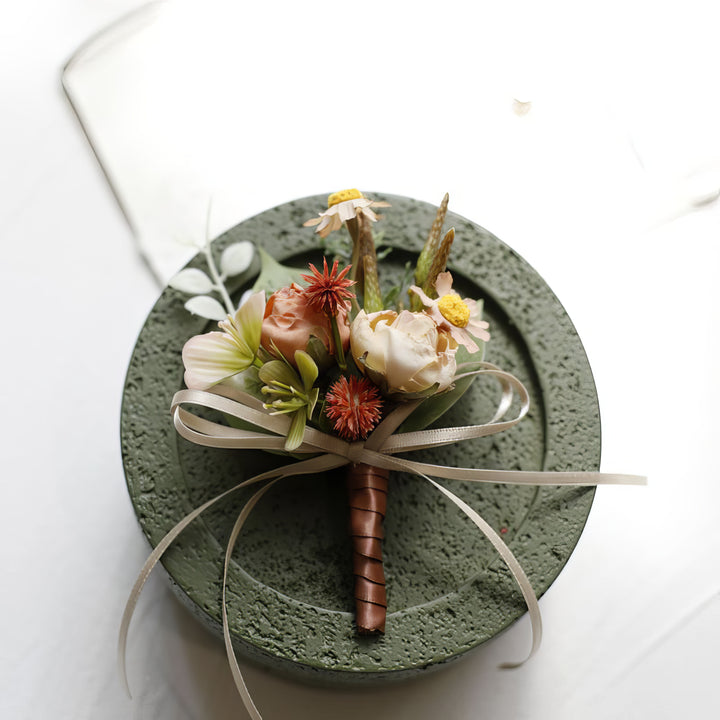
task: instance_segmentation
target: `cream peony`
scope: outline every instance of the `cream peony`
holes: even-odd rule
[[[455,354],[458,346],[450,334],[439,329],[434,320],[425,313],[414,313],[406,310],[399,314],[393,311],[386,310],[370,314],[361,311],[352,323],[350,335],[352,355],[361,371],[382,388],[386,394],[422,394],[429,390],[438,392],[450,387],[456,372]]]

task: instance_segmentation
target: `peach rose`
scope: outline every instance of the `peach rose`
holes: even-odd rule
[[[302,287],[294,283],[289,287],[283,288],[272,294],[266,305],[262,327],[261,344],[266,350],[272,351],[272,342],[291,363],[296,350],[305,351],[311,336],[318,338],[329,353],[333,354],[334,350],[330,320],[325,314],[313,311],[309,306]],[[350,331],[347,316],[347,309],[339,308],[337,323],[344,350],[349,347]]]

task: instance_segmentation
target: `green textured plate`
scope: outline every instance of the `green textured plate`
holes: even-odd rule
[[[354,634],[350,542],[346,536],[347,512],[341,470],[316,477],[286,479],[273,488],[253,512],[240,539],[229,574],[229,615],[234,643],[240,653],[278,669],[337,682],[401,678],[453,660],[502,631],[526,611],[521,595],[496,552],[465,516],[422,479],[398,474],[391,475],[384,547],[389,600],[387,632],[380,638],[359,638]],[[600,424],[595,387],[584,350],[567,314],[540,276],[498,238],[461,217],[449,213],[445,226],[457,229],[450,267],[461,295],[484,299],[492,337],[485,353],[488,360],[515,374],[529,388],[532,410],[518,426],[499,435],[415,454],[428,462],[500,469],[598,470],[600,455]],[[128,370],[122,411],[121,440],[128,487],[140,525],[153,547],[180,518],[209,498],[283,459],[264,452],[205,449],[182,440],[174,431],[169,411],[172,396],[182,385],[181,347],[188,338],[213,326],[183,309],[184,296],[169,288],[160,297],[141,332]],[[584,527],[595,494],[592,488],[528,488],[443,481],[500,532],[524,568],[538,595],[545,592],[567,561]],[[222,559],[232,524],[247,495],[239,494],[211,510],[182,534],[165,556],[164,565],[179,595],[203,621],[219,631]],[[241,223],[213,243],[217,251],[237,240],[252,240],[283,262],[299,266],[319,257],[317,236],[301,224],[324,207],[324,195],[281,205]],[[382,268],[381,278],[400,272],[421,248],[435,214],[434,206],[398,196],[371,195],[392,203],[378,227],[393,250]],[[463,399],[439,421],[445,425],[488,421],[500,393],[493,380],[477,380]],[[253,280],[248,274],[229,289],[238,296]]]

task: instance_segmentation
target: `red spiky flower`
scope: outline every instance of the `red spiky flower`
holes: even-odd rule
[[[345,440],[354,441],[365,439],[378,423],[382,416],[382,401],[379,390],[369,379],[352,376],[348,378],[343,376],[330,387],[325,396],[326,404],[326,414],[330,419],[335,421],[334,428],[338,435]]]
[[[351,267],[350,264],[338,273],[338,260],[334,261],[332,268],[329,272],[326,258],[322,258],[324,266],[322,274],[312,263],[308,264],[313,275],[301,275],[309,284],[305,291],[306,298],[311,308],[317,312],[323,312],[333,317],[337,317],[338,307],[344,306],[346,302],[354,297],[354,293],[347,289],[356,282],[345,278]]]

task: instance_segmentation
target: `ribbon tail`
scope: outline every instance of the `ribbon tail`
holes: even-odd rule
[[[594,487],[602,485],[617,485],[640,486],[648,484],[646,476],[586,471],[527,471],[497,470],[443,466],[397,458],[399,468],[423,475],[427,474],[448,479],[479,483],[504,484],[532,486],[555,486]]]
[[[127,676],[126,661],[127,638],[131,620],[142,590],[150,574],[172,542],[203,512],[222,499],[244,487],[273,478],[277,479],[291,475],[301,475],[328,470],[348,463],[347,459],[331,455],[322,455],[278,468],[262,473],[238,484],[211,499],[191,512],[178,522],[160,541],[146,561],[134,584],[125,607],[119,631],[117,656],[118,670],[128,696],[132,697]]]
[[[262,720],[262,717],[256,707],[247,688],[240,668],[237,659],[233,645],[228,622],[226,596],[228,570],[233,550],[235,546],[240,532],[249,514],[260,499],[280,478],[278,478],[268,483],[254,494],[242,509],[234,525],[227,545],[224,564],[222,588],[222,606],[223,634],[227,656],[235,685],[252,720]]]
[[[505,543],[487,522],[473,509],[462,500],[444,487],[423,474],[425,479],[433,485],[466,514],[488,539],[500,555],[512,574],[521,591],[528,608],[532,633],[532,644],[529,654],[523,661],[512,663],[504,663],[499,666],[504,669],[510,669],[520,667],[535,654],[541,644],[542,632],[542,621],[538,601],[532,586],[518,561]]]
[[[259,481],[263,478],[259,476],[236,486],[208,501],[188,514],[165,535],[154,549],[146,561],[134,584],[126,604],[119,631],[117,656],[118,670],[128,696],[132,697],[127,676],[126,659],[127,638],[131,620],[142,590],[150,574],[164,553],[181,532],[189,525],[203,512],[219,500],[253,481]]]

